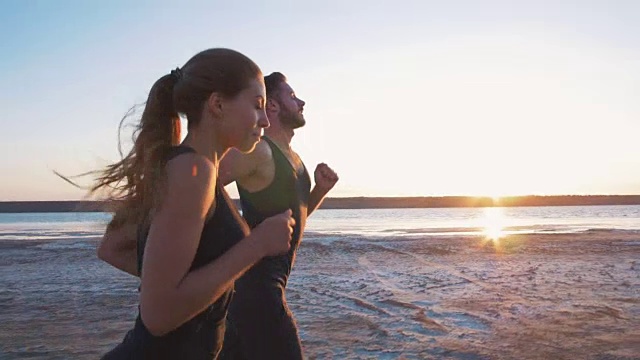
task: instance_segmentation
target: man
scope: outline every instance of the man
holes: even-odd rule
[[[221,359],[303,359],[301,345],[294,319],[286,304],[285,289],[304,230],[307,216],[320,206],[325,196],[338,180],[336,173],[324,163],[318,164],[314,172],[315,185],[312,191],[309,175],[300,157],[292,150],[290,145],[296,129],[305,125],[303,110],[305,102],[297,97],[283,74],[276,72],[264,77],[267,95],[266,112],[271,125],[265,129],[265,134],[252,153],[244,154],[234,149],[227,153],[221,162],[219,171],[220,181],[225,185],[235,181],[239,192],[243,215],[250,226],[254,227],[267,217],[291,209],[296,223],[293,234],[290,251],[284,255],[265,258],[253,267],[234,284],[236,290],[229,310],[227,335],[225,339],[225,348],[221,355]]]

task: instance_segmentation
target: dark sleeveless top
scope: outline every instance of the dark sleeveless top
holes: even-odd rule
[[[239,284],[240,289],[236,289],[236,297],[242,297],[241,289],[246,285],[251,286],[256,282],[261,283],[275,283],[282,288],[285,287],[295,259],[296,252],[302,237],[307,215],[307,209],[310,192],[311,183],[309,175],[303,163],[300,169],[295,169],[276,144],[266,136],[262,137],[270,146],[275,167],[274,181],[266,188],[252,193],[238,186],[243,216],[252,229],[268,217],[281,213],[290,208],[296,222],[292,237],[291,247],[288,253],[283,255],[264,258],[242,276],[235,284]]]
[[[215,359],[220,351],[224,337],[225,324],[227,312],[233,290],[231,286],[221,297],[199,314],[168,334],[158,337],[152,335],[143,324],[139,314],[136,320],[134,329],[128,333],[122,345],[129,349],[128,353],[135,359]],[[215,191],[215,202],[212,206],[211,217],[205,222],[199,244],[189,271],[200,268],[215,260],[250,233],[247,225],[241,217],[223,187],[217,183]],[[144,249],[148,227],[139,230],[138,245],[138,265],[141,270]],[[172,149],[169,159],[173,158],[183,153],[194,152],[190,147],[180,146]]]

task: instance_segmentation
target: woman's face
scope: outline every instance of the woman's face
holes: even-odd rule
[[[223,104],[223,113],[224,117],[223,124],[220,129],[226,144],[230,147],[234,147],[243,152],[251,152],[262,136],[262,129],[269,126],[269,122],[265,110],[266,97],[264,83],[260,79],[255,79],[250,81],[250,85],[233,98],[226,100]]]

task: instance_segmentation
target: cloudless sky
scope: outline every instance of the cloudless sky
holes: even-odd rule
[[[144,100],[153,82],[204,48],[227,47],[243,52],[258,63],[265,74],[278,70],[286,74],[297,95],[306,101],[307,126],[297,131],[293,145],[312,172],[318,162],[327,162],[342,177],[331,196],[386,196],[568,194],[640,194],[640,2],[634,1],[302,1],[79,1],[0,0],[0,105],[3,110],[0,150],[0,200],[62,200],[82,198],[83,192],[56,178],[52,169],[71,175],[95,169],[117,159],[117,125],[129,107]]]

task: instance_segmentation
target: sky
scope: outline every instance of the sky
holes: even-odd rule
[[[70,175],[97,169],[117,159],[118,121],[132,105],[143,102],[153,82],[204,49],[223,46],[243,52],[257,62],[264,73],[283,71],[299,97],[305,101],[306,126],[296,132],[292,145],[312,173],[317,163],[326,161],[341,177],[329,196],[436,196],[459,195],[482,196],[577,194],[640,194],[640,39],[640,1],[426,1],[331,0],[327,1],[138,1],[0,0],[3,10],[0,14],[0,106],[3,110],[0,167],[0,201],[82,199],[86,194],[54,176],[53,170]]]

